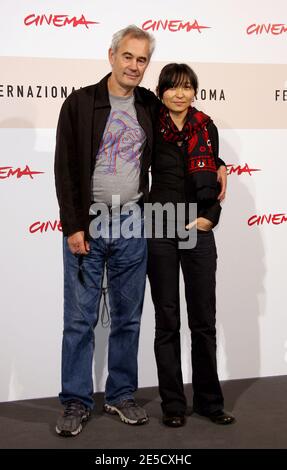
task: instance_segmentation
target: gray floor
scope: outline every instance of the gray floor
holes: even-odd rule
[[[47,398],[4,403],[0,403],[0,449],[287,449],[287,376],[271,377],[222,382],[226,405],[226,409],[233,412],[237,419],[236,423],[227,427],[215,425],[207,419],[190,413],[185,427],[174,429],[161,425],[161,411],[157,388],[140,389],[137,394],[137,401],[146,408],[150,417],[150,423],[142,426],[132,426],[121,423],[117,417],[106,415],[102,412],[103,394],[95,394],[96,408],[81,434],[74,438],[63,438],[56,435],[54,425],[61,408],[57,398]],[[186,385],[186,395],[191,406],[192,386]]]

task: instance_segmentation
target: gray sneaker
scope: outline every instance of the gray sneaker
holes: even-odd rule
[[[132,399],[127,399],[115,404],[111,405],[107,404],[104,405],[104,410],[108,413],[113,415],[118,414],[120,418],[124,423],[131,424],[143,424],[148,422],[148,416],[146,412],[142,407],[138,406],[136,402]]]
[[[67,437],[74,436],[78,435],[82,430],[82,423],[88,420],[90,415],[90,409],[86,407],[81,401],[77,400],[68,400],[64,405],[64,410],[63,414],[59,417],[57,421],[56,430],[57,434]]]

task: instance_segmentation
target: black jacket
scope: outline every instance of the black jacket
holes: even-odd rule
[[[66,99],[61,108],[57,129],[55,159],[54,169],[55,173],[56,191],[60,209],[60,218],[64,235],[69,235],[79,231],[85,231],[85,236],[89,239],[89,210],[91,203],[91,180],[95,165],[96,157],[102,138],[111,107],[108,94],[107,81],[110,73],[98,83],[75,91]],[[156,114],[155,110],[158,106],[158,101],[154,94],[143,87],[136,87],[134,91],[137,118],[146,135],[146,143],[144,151],[141,157],[141,163],[139,191],[144,193],[145,199],[148,194],[148,171],[151,161],[153,142],[153,121]]]
[[[180,147],[175,143],[165,141],[157,129],[155,132],[154,147],[152,162],[152,185],[148,201],[152,203],[159,202],[163,204],[170,202],[175,204],[185,202],[192,203],[197,202],[195,192],[190,182],[186,168],[186,162],[184,149]],[[204,217],[212,221],[214,226],[217,224],[220,216],[221,208],[219,201],[214,201],[214,203],[202,204],[198,204],[197,213],[198,217]],[[210,122],[207,127],[214,155],[217,168],[221,165],[226,165],[218,156],[219,142],[217,129],[213,122]]]

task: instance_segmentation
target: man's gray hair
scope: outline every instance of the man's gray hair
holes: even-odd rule
[[[149,43],[149,59],[150,59],[154,51],[155,47],[155,39],[153,35],[141,29],[135,25],[130,25],[125,28],[120,30],[113,35],[112,39],[111,48],[114,54],[118,49],[119,45],[119,44],[122,39],[128,35],[129,35],[134,38],[139,39],[144,39],[148,41]]]

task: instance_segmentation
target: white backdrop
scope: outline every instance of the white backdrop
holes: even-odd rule
[[[0,182],[1,240],[0,300],[1,304],[0,353],[1,366],[0,401],[55,396],[59,392],[62,325],[62,283],[61,234],[54,186],[53,165],[56,123],[64,92],[98,81],[109,69],[107,52],[113,32],[131,23],[145,28],[155,23],[156,51],[142,84],[154,90],[160,68],[169,61],[187,61],[199,75],[200,89],[196,106],[212,116],[220,131],[221,156],[229,166],[228,193],[224,203],[220,225],[215,231],[219,255],[217,293],[218,363],[220,379],[229,379],[287,374],[286,261],[286,216],[287,61],[287,5],[285,0],[242,0],[238,3],[225,0],[199,2],[187,0],[145,0],[144,7],[130,0],[103,2],[92,0],[49,1],[1,0],[0,33]],[[139,358],[139,387],[157,385],[156,369],[153,351],[154,313],[148,283],[142,322]],[[96,333],[95,389],[103,391],[106,375],[106,352],[108,332],[99,322]],[[182,294],[182,353],[184,381],[191,382],[190,345],[184,298]],[[98,23],[83,24],[84,20]]]

